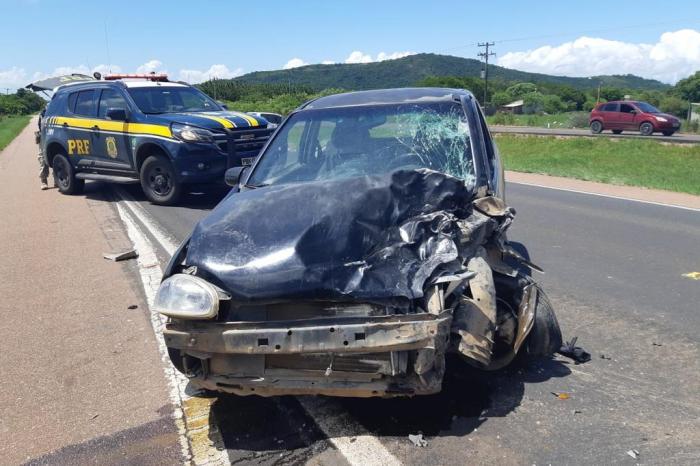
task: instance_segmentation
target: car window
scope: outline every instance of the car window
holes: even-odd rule
[[[177,112],[200,112],[221,111],[222,107],[202,92],[194,88],[188,87],[180,87],[158,86],[156,87],[133,87],[128,89],[128,92],[141,111],[147,114],[155,114]]]
[[[601,110],[604,111],[612,112],[617,111],[618,104],[616,103],[608,103],[604,105]]]
[[[78,92],[75,104],[75,108],[74,113],[78,115],[89,116],[94,116],[94,92],[92,89]]]
[[[77,99],[78,93],[79,92],[74,92],[69,95],[67,101],[67,110],[72,113],[75,111],[75,104]]]
[[[126,101],[122,95],[118,91],[114,89],[105,89],[102,90],[100,99],[98,107],[98,118],[105,119],[108,109],[113,108],[126,109],[127,107]]]
[[[636,110],[631,105],[627,104],[620,104],[620,112],[625,113],[632,113]]]

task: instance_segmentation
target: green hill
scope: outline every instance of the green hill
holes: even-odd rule
[[[424,53],[393,60],[363,64],[310,65],[288,70],[261,71],[249,73],[234,79],[234,81],[253,84],[282,84],[308,86],[313,89],[339,88],[353,90],[412,86],[428,76],[446,76],[479,77],[483,65],[477,60],[451,56]],[[632,75],[619,75],[584,78],[565,77],[519,71],[494,65],[489,65],[489,78],[511,82],[528,82],[567,85],[583,90],[596,88],[600,82],[604,86],[643,90],[663,90],[670,87],[661,82]]]

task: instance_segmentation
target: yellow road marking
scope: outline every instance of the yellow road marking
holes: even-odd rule
[[[683,277],[688,278],[695,280],[700,280],[700,272],[694,271],[696,272],[691,272],[684,274],[682,274]]]

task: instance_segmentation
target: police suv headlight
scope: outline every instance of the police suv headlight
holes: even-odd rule
[[[662,122],[667,122],[668,120],[668,119],[664,117],[657,116],[655,117],[657,121]]]
[[[205,129],[177,123],[173,123],[171,126],[171,130],[174,136],[179,139],[187,142],[214,143],[214,137],[213,133]]]
[[[153,306],[154,310],[167,316],[185,319],[208,319],[216,316],[219,309],[220,294],[216,287],[199,277],[185,274],[175,274],[163,281],[158,289]]]

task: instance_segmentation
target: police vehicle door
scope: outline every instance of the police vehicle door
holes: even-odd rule
[[[124,110],[125,114],[129,115],[129,108],[126,100],[119,90],[110,88],[105,88],[100,91],[97,120],[94,130],[94,150],[97,156],[96,167],[115,175],[126,174],[118,172],[129,172],[133,171],[131,164],[130,149],[128,135],[128,122],[113,120],[108,117],[108,110]]]
[[[95,106],[95,91],[91,89],[79,91],[70,95],[68,100],[69,106],[69,110],[75,118],[71,118],[69,122],[64,122],[63,126],[66,130],[66,149],[72,165],[84,168],[93,166],[95,154],[93,144],[92,128],[96,111]]]

